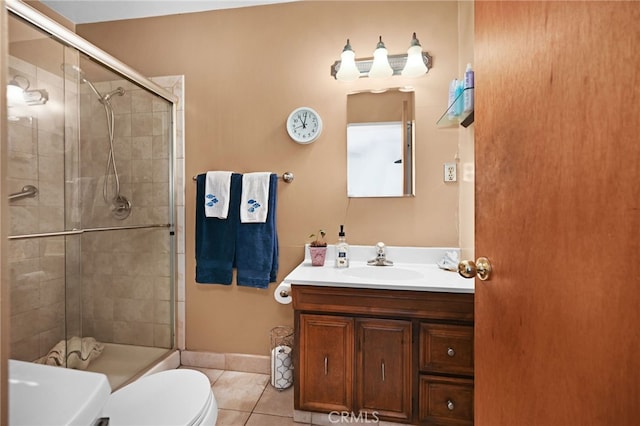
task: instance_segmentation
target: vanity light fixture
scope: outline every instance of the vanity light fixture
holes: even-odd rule
[[[335,76],[336,79],[343,81],[352,81],[358,79],[360,76],[360,71],[356,65],[355,58],[355,52],[353,51],[348,38],[347,38],[347,42],[345,46],[341,55],[340,67]]]
[[[25,77],[21,75],[14,75],[11,80],[7,84],[7,102],[8,106],[24,106],[43,105],[50,99],[47,91],[43,89],[29,89],[30,85],[30,81]],[[25,81],[21,84],[20,80],[24,80]]]
[[[406,54],[389,55],[380,35],[374,54],[373,58],[356,59],[348,38],[341,55],[341,60],[335,62],[331,67],[331,74],[336,80],[345,81],[352,81],[362,77],[377,78],[387,78],[393,75],[401,75],[405,77],[418,77],[427,73],[432,64],[432,58],[427,52],[423,52],[420,44],[414,31],[409,49]]]
[[[380,35],[376,48],[374,52],[374,59],[368,74],[369,78],[387,78],[393,75],[393,70],[389,64],[388,55],[387,49],[382,41],[382,37]]]
[[[423,59],[422,54],[422,48],[414,32],[412,37],[411,44],[407,52],[407,60],[404,68],[401,73],[404,77],[418,77],[428,72],[428,68]]]

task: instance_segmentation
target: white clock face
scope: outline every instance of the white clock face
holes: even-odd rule
[[[287,120],[287,130],[291,138],[295,141],[302,144],[307,144],[313,142],[322,133],[322,121],[317,112],[310,108],[306,107],[302,107],[294,110],[289,116]]]

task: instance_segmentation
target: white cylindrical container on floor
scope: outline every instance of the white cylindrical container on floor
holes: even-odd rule
[[[271,331],[271,385],[278,390],[282,390],[290,387],[293,383],[293,358],[292,349],[294,341],[293,330],[291,327],[283,326],[276,326]]]
[[[283,346],[278,346],[272,349],[271,354],[271,385],[277,389],[285,389],[289,387],[293,384],[293,370],[292,349],[288,346],[281,345]]]

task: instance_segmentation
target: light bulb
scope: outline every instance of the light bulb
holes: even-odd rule
[[[385,78],[389,77],[393,74],[393,70],[389,64],[388,59],[387,51],[380,35],[379,41],[376,48],[374,52],[374,60],[368,75],[371,78]]]
[[[416,37],[416,33],[414,32],[410,47],[407,52],[407,61],[404,68],[401,72],[402,76],[409,77],[417,77],[425,74],[428,70],[428,69],[424,62],[422,52],[422,48],[417,38]]]
[[[350,46],[349,39],[347,39],[347,43],[344,48],[341,54],[341,60],[340,67],[336,75],[336,79],[343,81],[352,81],[358,79],[360,76],[360,72],[356,65],[355,60],[355,53]]]

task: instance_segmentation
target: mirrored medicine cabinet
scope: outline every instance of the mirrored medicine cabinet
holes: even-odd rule
[[[414,195],[414,151],[413,147],[415,119],[414,108],[414,91],[395,88],[380,93],[364,92],[349,94],[347,100],[347,197],[401,197]]]

